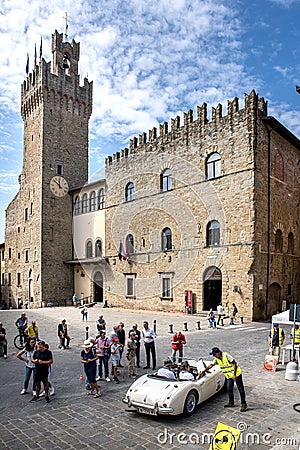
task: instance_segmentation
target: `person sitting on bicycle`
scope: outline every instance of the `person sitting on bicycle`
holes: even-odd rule
[[[19,331],[20,338],[21,344],[24,336],[24,333],[26,329],[28,326],[28,319],[25,312],[22,312],[20,317],[16,320],[15,324]]]
[[[24,332],[27,337],[36,339],[38,341],[40,340],[38,334],[38,326],[36,325],[36,321],[33,320],[31,325],[26,328]]]

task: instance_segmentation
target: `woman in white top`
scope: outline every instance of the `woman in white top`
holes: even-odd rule
[[[31,376],[32,373],[33,375],[33,386],[32,390],[34,395],[36,389],[35,388],[35,365],[32,361],[33,354],[35,350],[36,344],[36,343],[35,339],[29,339],[26,343],[25,348],[18,353],[17,356],[19,359],[25,362],[25,372],[24,383],[23,388],[21,392],[21,395],[26,394]]]

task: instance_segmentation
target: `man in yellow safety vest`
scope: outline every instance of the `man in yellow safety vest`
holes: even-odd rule
[[[271,354],[278,357],[278,361],[280,357],[280,350],[285,338],[285,336],[284,332],[282,328],[280,328],[278,323],[274,323],[272,328],[269,334],[268,342],[271,350]]]
[[[224,407],[234,407],[234,396],[233,392],[234,382],[235,381],[240,394],[241,402],[241,407],[240,411],[244,413],[247,409],[247,405],[245,395],[245,391],[243,383],[242,374],[242,370],[238,364],[230,354],[226,352],[222,352],[218,347],[213,347],[210,355],[214,356],[213,362],[209,365],[202,371],[198,374],[197,378],[198,380],[201,376],[215,365],[218,364],[225,376],[227,385],[227,389],[229,398],[228,404],[225,404]]]
[[[295,342],[293,343],[296,345],[300,345],[300,330],[299,325],[296,325],[295,323],[295,328],[292,328],[290,335],[291,340]]]

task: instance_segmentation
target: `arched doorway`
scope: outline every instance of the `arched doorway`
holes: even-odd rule
[[[275,282],[276,283],[272,283],[269,287],[268,300],[268,308],[267,315],[268,315],[267,319],[271,319],[272,315],[273,315],[281,311],[281,288],[279,284]]]
[[[99,271],[97,271],[94,276],[94,302],[103,302],[103,277],[101,272]]]
[[[203,310],[209,310],[211,307],[214,310],[216,310],[218,304],[222,303],[222,275],[221,270],[214,266],[211,266],[206,269],[203,276]]]

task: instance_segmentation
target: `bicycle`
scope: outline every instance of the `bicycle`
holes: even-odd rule
[[[21,331],[17,336],[16,335],[13,341],[16,348],[20,350],[24,349],[26,342],[28,338],[24,333],[24,332]]]

